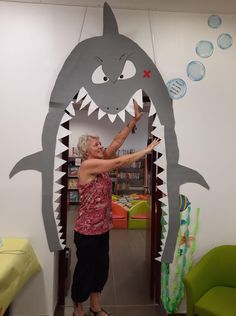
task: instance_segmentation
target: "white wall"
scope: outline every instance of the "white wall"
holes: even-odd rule
[[[41,149],[41,135],[44,121],[48,108],[49,96],[63,62],[79,39],[85,12],[85,8],[59,6],[23,4],[0,2],[0,37],[1,41],[0,58],[0,99],[1,149],[2,155],[0,167],[1,173],[0,193],[1,191],[0,236],[24,236],[30,239],[44,271],[35,277],[21,292],[15,301],[12,315],[52,315],[55,304],[57,286],[55,276],[56,259],[48,250],[41,214],[41,175],[34,171],[22,172],[9,181],[8,175],[15,163],[23,157]],[[114,10],[119,26],[120,32],[135,40],[156,62],[166,82],[175,77],[180,77],[186,81],[188,89],[186,97],[174,102],[176,129],[180,153],[180,163],[197,170],[206,178],[211,188],[209,192],[193,184],[184,185],[181,189],[190,199],[194,207],[201,207],[200,228],[195,259],[208,249],[219,244],[236,242],[234,199],[236,192],[235,180],[236,176],[235,159],[236,149],[235,142],[236,130],[235,121],[236,113],[234,84],[236,75],[235,44],[228,50],[222,51],[215,45],[215,51],[211,57],[202,61],[208,71],[203,81],[193,82],[186,77],[186,67],[188,62],[197,58],[194,49],[197,42],[202,39],[209,39],[215,44],[217,36],[225,31],[230,33],[235,40],[236,32],[236,23],[235,16],[222,16],[223,23],[220,29],[211,30],[207,25],[207,15],[199,14],[163,13],[151,12],[150,16],[153,34],[151,31],[148,11]],[[102,33],[102,9],[88,9],[81,34],[81,40]],[[106,118],[99,123],[104,123],[114,136],[115,128],[119,130],[120,124],[111,125]],[[89,123],[89,128],[96,127],[95,132],[100,134],[101,125],[96,125],[92,118],[93,126]],[[78,123],[82,128],[82,113],[78,118]],[[77,124],[77,118],[71,124]],[[104,138],[104,146],[108,140]],[[73,136],[77,139],[76,131]]]
[[[193,207],[201,207],[199,238],[198,236],[196,259],[208,249],[216,245],[236,242],[236,231],[234,227],[236,219],[234,197],[236,193],[235,179],[236,175],[235,161],[236,155],[236,148],[235,144],[236,130],[235,120],[236,114],[234,84],[236,77],[235,44],[228,50],[221,50],[216,43],[218,35],[225,32],[230,33],[234,40],[236,36],[236,23],[235,16],[221,15],[223,25],[218,29],[210,29],[207,24],[208,15],[192,14],[152,13],[155,46],[155,50],[158,51],[157,58],[166,81],[179,76],[186,81],[188,90],[184,98],[174,102],[174,107],[177,135],[180,153],[180,163],[197,170],[204,176],[210,186],[210,192],[197,185],[192,184],[184,185],[181,190],[191,199]],[[186,74],[186,65],[193,60],[199,60],[206,66],[206,76],[202,81],[196,82],[190,80]],[[214,45],[213,55],[207,59],[200,58],[195,52],[195,46],[202,38],[211,41]]]
[[[63,62],[73,47],[77,44],[79,36],[85,9],[76,7],[6,3],[0,2],[0,39],[1,43],[0,56],[0,98],[1,102],[0,109],[1,143],[1,179],[0,190],[1,200],[0,223],[0,236],[6,236],[25,237],[29,238],[43,269],[18,295],[13,305],[13,315],[53,315],[57,292],[57,276],[54,271],[57,267],[57,256],[49,252],[44,229],[41,212],[41,174],[34,171],[21,172],[9,181],[9,173],[17,161],[26,156],[41,149],[41,137],[43,125],[48,108],[50,93]]]

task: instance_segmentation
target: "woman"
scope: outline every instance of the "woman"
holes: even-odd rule
[[[111,201],[112,193],[112,184],[107,172],[133,162],[139,159],[151,151],[160,141],[156,139],[147,147],[137,152],[119,157],[113,158],[116,152],[121,146],[142,115],[138,110],[138,105],[134,100],[135,117],[117,134],[108,148],[104,150],[98,136],[83,135],[79,138],[78,148],[83,159],[79,173],[79,179],[80,205],[78,217],[75,225],[74,240],[77,250],[78,261],[74,272],[72,288],[72,299],[74,303],[74,316],[80,316],[84,315],[82,303],[90,297],[90,303],[89,316],[106,316],[112,314],[102,309],[99,301],[101,292],[108,278],[109,260],[109,231],[112,226]]]

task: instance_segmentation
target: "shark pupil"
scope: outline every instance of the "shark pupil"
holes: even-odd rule
[[[120,78],[123,79],[124,77],[123,73],[122,75],[121,73]]]
[[[108,79],[105,75],[103,78],[104,81],[107,81]]]

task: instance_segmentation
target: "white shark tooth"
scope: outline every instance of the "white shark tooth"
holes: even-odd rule
[[[111,122],[113,123],[115,121],[117,114],[108,114],[108,116]]]
[[[165,236],[166,230],[163,229],[166,228],[162,225],[161,235],[161,239],[162,245],[165,245],[166,240],[167,236],[166,234]]]
[[[58,220],[62,220],[59,218],[61,218],[60,213],[60,209],[58,206],[58,210],[54,210],[54,217],[56,221]]]
[[[169,223],[169,219],[168,212],[167,215],[164,215],[162,221],[164,220],[165,222],[164,226],[166,226],[167,227]],[[165,210],[167,212],[169,211],[167,209],[167,211]]]
[[[168,231],[162,231],[163,238],[161,239],[165,241],[167,238]]]
[[[161,256],[157,257],[156,256],[155,260],[161,262]]]
[[[158,173],[157,176],[158,178],[165,182],[166,182],[167,177],[166,172],[161,172],[163,173]]]
[[[55,210],[59,207],[60,203],[56,202],[53,202],[53,210]]]
[[[160,207],[162,208],[162,209],[166,214],[167,215],[163,215],[163,217],[167,224],[169,221],[169,215],[168,217],[169,209],[167,205],[165,206]]]
[[[98,107],[93,100],[92,100],[89,106],[88,112],[88,116],[94,112]]]
[[[105,114],[106,116],[106,112],[102,111],[99,107],[98,116],[98,120],[100,120]]]
[[[162,197],[158,199],[158,200],[166,205],[168,205],[168,197],[166,196],[164,197]]]
[[[155,136],[156,137],[161,138],[159,139],[164,139],[164,126],[160,126],[156,127],[153,131],[152,129],[151,134]]]
[[[76,103],[80,101],[81,99],[87,95],[87,92],[85,88],[83,86],[78,93],[76,100]]]
[[[167,195],[167,188],[166,184],[161,184],[163,185],[159,185],[157,186],[160,191]]]
[[[62,185],[58,183],[55,182],[53,186],[53,190],[55,193],[59,191],[64,188],[64,185]]]
[[[60,239],[60,245],[63,251],[64,248],[65,250],[66,245],[62,243],[66,242],[65,241],[64,239]]]
[[[157,127],[162,126],[164,128],[161,124],[159,118],[157,114],[155,116],[154,122],[153,120],[152,126]]]
[[[59,225],[58,227],[57,225],[58,232],[61,232],[63,230],[63,226]],[[61,237],[61,236],[60,235],[60,237]]]
[[[135,99],[135,100],[140,107],[143,108],[143,98],[142,89],[138,89],[140,90],[137,90],[134,94],[132,98]]]
[[[73,104],[75,102],[71,101],[67,107],[66,110],[71,114],[69,115],[75,116],[75,112]]]
[[[57,171],[55,169],[54,174],[54,180],[55,182],[62,178],[66,173],[67,172]]]
[[[58,131],[57,135],[57,139],[61,139],[71,134],[72,132],[69,130],[60,125]]]
[[[89,94],[87,94],[84,100],[83,100],[79,110],[81,110],[92,101],[91,96],[90,98]]]
[[[58,235],[60,239],[63,235],[63,233],[59,233],[58,231]]]
[[[167,162],[165,156],[166,155],[162,155],[162,157],[158,158],[155,162],[154,160],[154,164],[155,164],[160,167],[164,169],[168,168],[167,167]],[[159,175],[157,172],[157,176]]]
[[[149,116],[148,114],[149,117],[155,114],[156,112],[156,110],[151,100],[150,101],[150,105]]]
[[[61,220],[59,219],[55,219],[57,227],[60,226]]]
[[[125,122],[125,110],[121,110],[123,111],[118,112],[118,116],[120,117],[123,122]]]
[[[55,169],[59,168],[60,167],[67,162],[67,161],[56,156],[55,155],[54,164]],[[66,147],[65,144],[64,146]]]
[[[155,161],[154,160],[154,164],[157,164],[155,165],[159,166],[158,159]]]
[[[158,160],[154,162],[156,165],[162,167],[164,169],[166,169],[167,163],[165,155],[162,155]]]
[[[61,194],[59,193],[55,193],[54,191],[53,196],[53,201],[55,202],[59,201],[58,200],[61,196]]]
[[[133,99],[131,98],[125,108],[125,109],[131,116],[135,116],[134,107]]]
[[[61,124],[62,126],[63,123],[67,122],[72,119],[72,117],[66,113],[63,115],[60,125]]]
[[[68,147],[63,144],[59,141],[56,142],[55,155],[61,154],[61,153],[66,151],[67,149],[68,151]]]

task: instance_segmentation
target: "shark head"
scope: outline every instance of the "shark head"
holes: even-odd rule
[[[133,100],[136,100],[140,107],[143,107],[143,95],[148,96],[150,101],[150,110],[149,115],[155,115],[152,134],[162,139],[161,156],[155,163],[162,168],[162,172],[158,175],[163,184],[157,188],[163,193],[161,200],[165,212],[166,226],[163,236],[162,245],[159,260],[168,263],[172,262],[180,223],[179,210],[179,186],[188,182],[194,182],[209,188],[204,178],[195,170],[179,165],[179,152],[175,130],[175,122],[172,102],[163,79],[155,64],[140,46],[126,36],[119,34],[117,22],[109,5],[105,2],[104,7],[103,25],[104,27],[102,36],[94,37],[80,42],[71,52],[65,62],[58,76],[51,94],[49,106],[49,111],[45,120],[42,136],[42,151],[26,157],[17,163],[11,172],[10,177],[22,170],[33,169],[42,172],[42,211],[47,238],[50,250],[54,251],[62,249],[64,245],[61,239],[60,226],[58,218],[58,200],[61,188],[60,179],[63,175],[59,167],[65,162],[60,159],[60,154],[67,149],[61,142],[62,138],[70,133],[60,125],[71,119],[74,114],[74,103],[79,104],[81,109],[86,107],[89,115],[97,110],[98,120],[107,115],[112,123],[118,117],[125,122],[126,112],[134,116]]]

